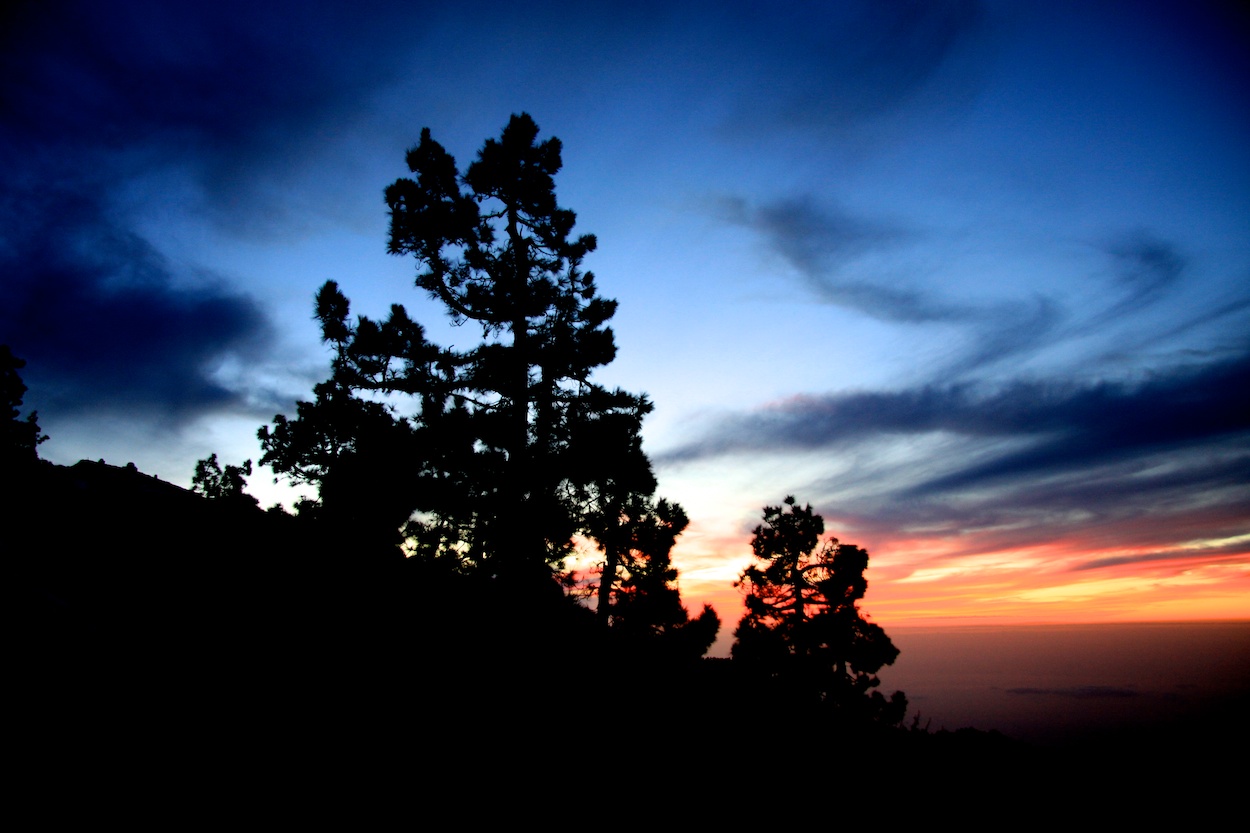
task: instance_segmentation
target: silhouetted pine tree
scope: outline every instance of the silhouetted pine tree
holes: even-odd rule
[[[453,322],[481,328],[481,343],[466,350],[443,349],[426,341],[423,329],[397,304],[384,321],[351,316],[349,301],[332,280],[318,291],[316,309],[324,340],[334,347],[332,379],[318,387],[316,402],[300,404],[296,419],[275,418],[275,427],[260,429],[265,462],[284,475],[318,485],[319,500],[304,510],[329,514],[385,483],[386,510],[375,512],[377,522],[401,526],[410,553],[481,575],[550,579],[581,535],[596,538],[606,554],[604,594],[624,593],[627,563],[642,564],[611,536],[642,514],[655,511],[655,479],[641,445],[641,420],[653,409],[646,397],[595,383],[593,371],[612,362],[616,350],[610,322],[617,302],[599,296],[594,275],[581,265],[597,243],[592,235],[573,236],[575,213],[557,205],[553,178],[561,166],[561,144],[555,137],[538,142],[538,127],[528,115],[514,115],[498,139],[489,139],[462,175],[452,156],[425,131],[406,159],[414,177],[399,179],[385,191],[391,217],[389,251],[418,261],[416,285],[444,304]],[[359,483],[344,471],[369,473],[375,484],[335,489],[335,483]],[[669,570],[668,546],[654,558]],[[657,584],[675,594],[668,579]]]
[[[906,710],[906,697],[896,691],[888,701],[875,688],[880,682],[875,675],[882,667],[893,663],[899,652],[881,627],[864,619],[858,605],[868,589],[864,575],[869,555],[857,546],[840,543],[833,537],[817,549],[825,521],[808,506],[799,508],[792,496],[785,499],[785,507],[764,507],[764,523],[755,528],[751,546],[757,562],[744,571],[737,585],[745,589],[746,612],[736,630],[732,658],[761,672],[776,684],[776,694],[794,703],[824,703],[842,717],[868,717],[888,723],[901,722]]]
[[[592,522],[591,533],[608,555],[598,589],[598,614],[601,621],[610,622],[617,633],[632,644],[675,658],[699,658],[706,652],[717,635],[720,622],[714,610],[706,604],[698,617],[691,621],[676,586],[677,572],[671,561],[671,549],[688,524],[688,518],[680,505],[661,499],[655,502],[637,501],[626,506],[619,514],[594,519],[607,525],[601,528]]]

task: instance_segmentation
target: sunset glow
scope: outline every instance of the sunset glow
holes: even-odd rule
[[[1168,553],[1142,546],[1125,548],[1084,546],[1078,539],[1025,549],[985,551],[965,540],[884,539],[870,550],[869,593],[863,606],[874,621],[887,626],[1016,625],[1048,623],[1250,620],[1250,543],[1245,535],[1222,540],[1189,542]],[[705,602],[713,604],[730,630],[742,613],[741,595],[731,585],[750,557],[749,540],[744,538],[736,547],[727,541],[724,553],[704,553],[679,561],[685,598],[693,610]],[[716,649],[725,654],[732,640],[723,632]]]

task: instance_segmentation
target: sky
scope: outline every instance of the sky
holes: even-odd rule
[[[434,342],[466,348],[475,338],[414,287],[415,261],[386,255],[385,186],[407,173],[403,156],[425,128],[465,166],[514,113],[527,112],[565,147],[557,197],[600,242],[586,264],[620,308],[613,322],[619,357],[597,377],[654,401],[643,435],[664,496],[682,504],[693,521],[674,554],[688,605],[712,601],[724,619],[721,651],[741,608],[732,582],[750,559],[749,538],[765,507],[792,495],[824,515],[827,531],[872,553],[865,610],[882,625],[1250,618],[1250,20],[1233,2],[1036,2],[610,3],[220,2],[204,8],[157,2],[19,2],[0,16],[0,340],[26,361],[27,402],[50,437],[40,455],[60,464],[103,458],[188,486],[196,460],[216,452],[225,463],[259,458],[256,432],[327,377],[329,357],[312,318],[313,292],[336,279],[359,314],[378,316],[402,302]],[[293,498],[262,469],[249,482],[264,505]]]

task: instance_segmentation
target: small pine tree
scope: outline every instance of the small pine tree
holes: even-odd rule
[[[825,521],[808,506],[799,507],[791,495],[782,507],[764,507],[764,523],[755,528],[751,546],[757,562],[744,570],[737,585],[744,590],[747,611],[736,628],[732,653],[734,660],[763,671],[791,699],[823,703],[848,717],[868,717],[890,723],[902,721],[907,701],[900,691],[887,700],[876,688],[880,681],[875,675],[882,667],[893,663],[899,652],[881,627],[864,619],[858,604],[869,586],[864,576],[868,561],[868,552],[832,538],[818,548]]]
[[[238,466],[227,464],[223,470],[218,462],[217,456],[214,452],[207,458],[197,461],[192,483],[192,491],[211,500],[217,500],[254,507],[258,507],[258,500],[245,492],[246,478],[252,474],[252,464],[250,459]]]

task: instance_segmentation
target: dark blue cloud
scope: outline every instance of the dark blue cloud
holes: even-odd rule
[[[296,198],[283,179],[309,162],[303,152],[322,138],[326,126],[349,121],[419,38],[420,28],[408,25],[422,10],[418,4],[255,3],[170,4],[125,0],[109,3],[71,2],[27,4],[10,11],[0,34],[0,151],[7,163],[0,172],[0,338],[27,360],[32,393],[49,418],[104,411],[180,422],[208,412],[238,408],[252,394],[220,381],[222,364],[245,368],[260,363],[275,340],[267,315],[249,296],[155,248],[139,230],[131,204],[154,200],[193,201],[192,214],[231,233],[262,237],[292,224],[291,215],[310,210],[313,200]],[[152,193],[153,182],[182,182],[177,191]]]
[[[49,193],[23,201],[26,213],[19,225],[20,235],[5,234],[0,256],[0,337],[28,362],[26,377],[34,398],[50,417],[105,412],[183,420],[208,412],[240,407],[243,395],[214,380],[214,370],[225,360],[248,364],[260,361],[272,344],[271,327],[256,302],[201,275],[185,275],[135,233],[113,222],[100,205],[79,194]]]
[[[760,234],[769,250],[793,267],[813,292],[825,302],[853,309],[883,320],[910,322],[948,321],[967,317],[969,311],[939,301],[921,292],[844,277],[846,270],[866,255],[905,244],[915,234],[902,226],[856,215],[836,207],[822,206],[808,194],[755,207],[737,196],[717,199],[714,209],[725,221],[752,229]]]
[[[28,5],[0,38],[0,148],[22,169],[1,174],[7,188],[18,175],[25,184],[51,181],[108,190],[150,171],[173,170],[193,180],[211,220],[234,232],[278,229],[292,205],[273,194],[291,173],[309,164],[309,150],[324,139],[325,127],[352,123],[364,110],[372,90],[392,76],[420,39],[419,4],[376,2],[350,7],[334,3],[256,3],[172,4],[124,0],[108,3],[66,2]]]
[[[1235,359],[1206,365],[1171,368],[1139,383],[1109,381],[1094,383],[1020,381],[991,389],[968,383],[893,392],[865,392],[799,397],[754,413],[727,418],[709,427],[700,441],[664,456],[673,461],[718,454],[770,449],[810,449],[840,445],[872,435],[944,432],[970,438],[1029,438],[1035,442],[1029,449],[999,457],[992,462],[962,469],[961,474],[917,488],[934,488],[960,480],[987,479],[1002,473],[1044,469],[1075,460],[1088,461],[1151,448],[1169,448],[1250,431],[1250,354],[1243,353]]]
[[[1194,448],[1200,444],[1250,435],[1250,354],[1242,353],[1237,359],[1200,366],[1158,371],[1143,383],[1105,382],[1089,385],[1063,384],[1053,385],[1017,384],[969,405],[989,410],[993,423],[1015,436],[1030,436],[1036,439],[1028,447],[915,486],[915,493],[942,491],[1009,478],[1088,466],[1144,453]],[[960,431],[960,420],[956,417],[947,430]]]

